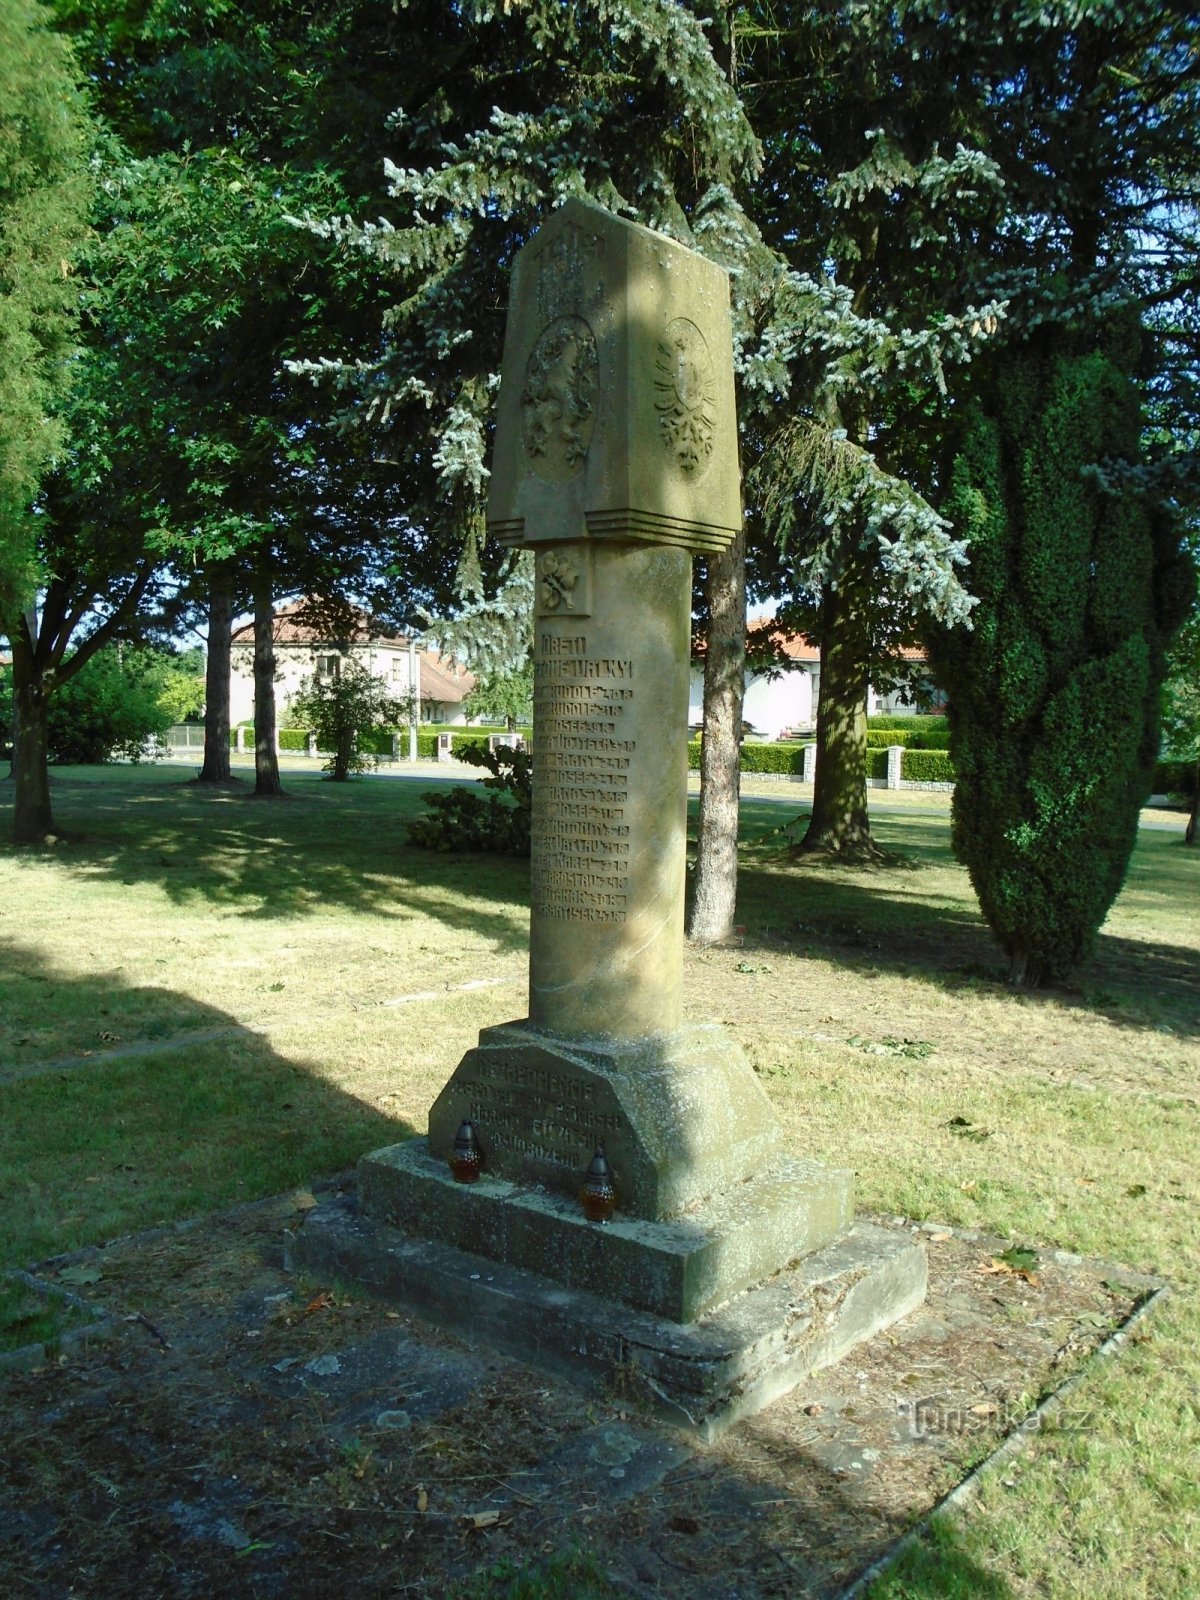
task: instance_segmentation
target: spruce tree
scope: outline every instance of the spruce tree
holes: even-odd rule
[[[1084,960],[1124,879],[1158,752],[1160,694],[1169,643],[1190,602],[1192,574],[1174,521],[1138,479],[1142,416],[1135,381],[1141,330],[1132,313],[1122,311],[1091,335],[1048,329],[1004,360],[983,404],[976,404],[951,474],[947,510],[970,543],[970,581],[979,601],[972,630],[945,631],[934,640],[935,658],[950,695],[951,748],[957,776],[953,810],[953,846],[970,873],[982,910],[1008,959],[1010,982],[1034,985],[1061,980]]]

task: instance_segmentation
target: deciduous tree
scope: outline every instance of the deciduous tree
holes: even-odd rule
[[[50,14],[33,0],[9,0],[0,12],[0,608],[0,630],[6,630],[32,598],[38,579],[31,508],[43,476],[63,442],[59,403],[70,381],[70,356],[77,337],[79,290],[74,278],[75,258],[89,221],[91,180],[86,164],[93,133],[77,84],[77,71],[70,48],[49,29]]]
[[[410,718],[411,702],[394,695],[387,684],[347,653],[339,658],[337,672],[330,678],[311,677],[304,680],[289,706],[294,723],[316,735],[318,747],[330,753],[324,769],[334,781],[347,781],[352,773],[363,772],[378,764],[378,757],[363,746],[363,736],[378,730],[394,728]]]

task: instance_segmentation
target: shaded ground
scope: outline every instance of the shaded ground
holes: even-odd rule
[[[313,1197],[306,1190],[43,1265],[42,1278],[74,1285],[113,1315],[112,1336],[31,1372],[0,1375],[6,1426],[0,1477],[0,1574],[6,1594],[41,1596],[327,1596],[331,1594],[444,1596],[465,1576],[580,1548],[596,1555],[614,1594],[731,1600],[838,1593],[1080,1364],[1143,1297],[1147,1285],[1065,1257],[997,1264],[1000,1245],[926,1226],[932,1285],[926,1309],[701,1452],[610,1387],[590,1396],[512,1362],[475,1351],[333,1286],[298,1281],[282,1270],[283,1228],[299,1224]],[[1005,1594],[1001,1578],[964,1568],[974,1594]],[[1088,1418],[1067,1407],[1057,1426],[1088,1428]]]

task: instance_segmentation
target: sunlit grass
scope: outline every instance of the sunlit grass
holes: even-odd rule
[[[1200,857],[1172,833],[1143,831],[1128,882],[1102,933],[1096,957],[1073,987],[1040,995],[1015,994],[950,847],[945,801],[874,817],[890,864],[865,871],[785,858],[787,806],[747,798],[737,944],[687,954],[687,1012],[723,1022],[747,1051],[798,1152],[854,1168],[863,1210],[972,1227],[1035,1247],[1056,1246],[1168,1275],[1177,1292],[1129,1350],[1087,1378],[1082,1397],[1094,1420],[1082,1435],[1041,1435],[1023,1461],[987,1486],[975,1516],[947,1521],[877,1591],[882,1596],[1144,1596],[1195,1595],[1200,1368],[1197,1104],[1200,1092]],[[428,1105],[480,1027],[523,1014],[528,922],[528,863],[430,856],[404,844],[403,820],[420,809],[420,786],[381,778],[340,789],[307,772],[287,775],[288,798],[274,805],[186,786],[183,769],[110,769],[59,774],[54,803],[64,842],[29,855],[0,849],[4,958],[0,981],[0,1264],[12,1264],[259,1195],[350,1165],[365,1149],[423,1129]]]

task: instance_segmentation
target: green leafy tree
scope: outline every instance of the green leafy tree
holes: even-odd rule
[[[164,653],[151,649],[111,644],[96,653],[77,674],[66,681],[54,697],[48,713],[47,728],[50,760],[63,764],[101,764],[117,758],[137,761],[155,750],[155,742],[174,720],[163,698],[173,667]]]
[[[46,736],[49,761],[61,764],[96,764],[118,759],[137,760],[156,753],[156,742],[180,716],[194,714],[202,702],[203,683],[198,660],[186,663],[171,651],[150,646],[111,643],[90,654],[78,671],[64,679],[46,711]],[[7,725],[12,715],[12,680],[7,677],[0,681],[0,723]]]
[[[515,732],[519,726],[531,722],[533,707],[533,663],[528,659],[518,667],[510,670],[478,675],[475,686],[466,697],[464,708],[468,716],[494,720],[504,719],[509,732]]]
[[[273,598],[279,592],[404,591],[406,605],[440,598],[453,562],[415,536],[401,505],[402,480],[364,444],[336,437],[305,386],[284,375],[285,362],[314,341],[335,352],[350,349],[364,314],[377,324],[382,300],[378,287],[342,271],[336,253],[287,221],[292,212],[377,210],[384,177],[375,147],[388,114],[411,80],[435,84],[445,61],[429,48],[428,5],[380,7],[372,0],[336,0],[320,7],[281,8],[271,0],[132,7],[124,0],[53,0],[87,70],[100,108],[124,153],[106,176],[119,224],[108,235],[113,252],[123,251],[123,292],[111,318],[129,369],[118,392],[146,397],[145,462],[162,498],[160,548],[193,601],[206,608],[212,670],[206,704],[205,779],[228,778],[227,636],[233,611],[252,604],[258,627],[256,686],[256,791],[279,791],[274,749]]]
[[[1185,832],[1185,844],[1195,846],[1200,832],[1200,612],[1194,611],[1178,635],[1171,653],[1168,678],[1164,687],[1163,730],[1165,756],[1191,766],[1191,809]]]
[[[293,721],[316,736],[318,747],[330,753],[324,768],[334,781],[346,782],[352,774],[365,772],[378,765],[379,756],[366,748],[365,739],[374,731],[394,728],[407,721],[411,714],[411,701],[393,696],[387,684],[348,654],[339,656],[337,670],[329,679],[314,676],[303,681],[289,708]]]
[[[0,608],[0,623],[31,601],[37,580],[31,507],[43,475],[63,442],[58,406],[70,380],[70,357],[77,335],[79,295],[73,264],[89,220],[90,182],[86,161],[93,133],[77,86],[77,72],[70,48],[49,30],[49,13],[33,0],[8,0],[0,10]]]
[[[937,666],[948,688],[951,747],[957,779],[953,805],[953,847],[969,870],[982,910],[1009,960],[1010,982],[1034,985],[1062,979],[1084,960],[1124,877],[1159,750],[1159,705],[1168,645],[1192,598],[1193,576],[1175,521],[1137,477],[1144,419],[1132,375],[1139,357],[1140,331],[1135,313],[1112,315],[1092,338],[1048,329],[1000,364],[985,407],[976,407],[952,472],[947,509],[970,542],[972,584],[980,600],[973,631],[946,632],[935,640]]]
[[[176,653],[163,651],[158,654],[159,682],[157,693],[158,703],[171,724],[183,722],[197,717],[203,711],[206,690],[204,652],[198,647]]]

